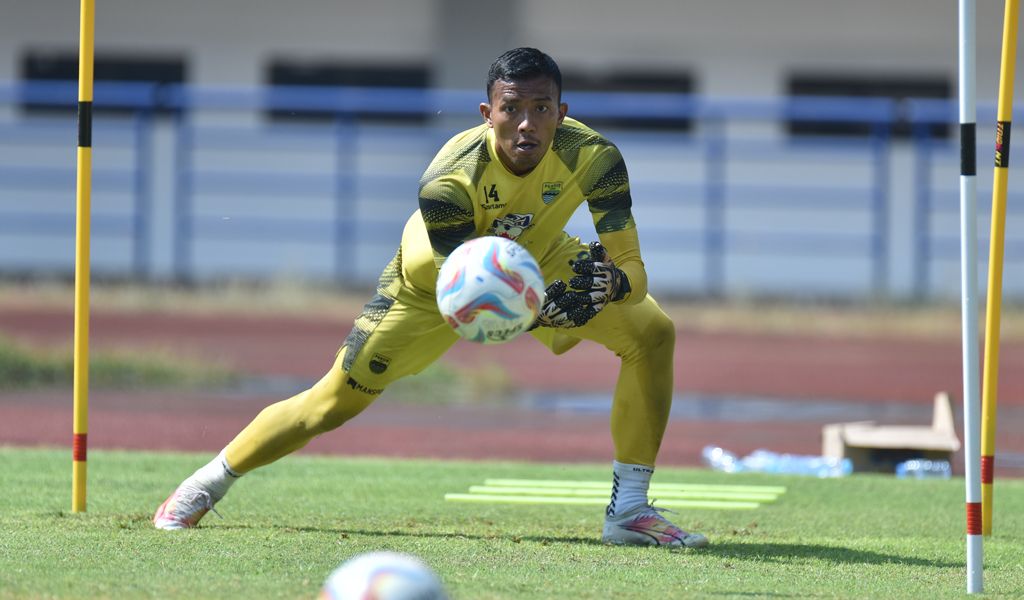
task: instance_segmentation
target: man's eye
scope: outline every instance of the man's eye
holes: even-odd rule
[[[548,107],[544,105],[540,105],[542,106],[538,106],[536,110],[541,113],[548,112]]]
[[[506,112],[511,113],[516,111],[516,107],[514,106],[506,106],[502,109]]]

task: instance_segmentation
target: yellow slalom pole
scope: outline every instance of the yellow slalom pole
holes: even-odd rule
[[[989,259],[982,401],[981,478],[982,488],[982,534],[989,537],[992,532],[995,435],[1000,337],[1000,327],[1006,207],[1013,95],[1016,55],[1018,19],[1018,0],[1006,0],[1005,6],[998,103]]]
[[[89,321],[91,181],[92,159],[91,151],[94,49],[94,0],[81,0],[78,111],[77,186],[75,280],[73,403],[73,427],[72,512],[85,512],[86,506],[88,407],[89,357],[88,353]]]

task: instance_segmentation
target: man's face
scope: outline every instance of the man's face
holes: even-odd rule
[[[480,111],[488,125],[493,129],[499,158],[509,170],[517,175],[525,175],[537,166],[550,146],[556,130],[566,115],[568,108],[567,104],[559,102],[559,91],[554,81],[546,76],[533,79],[515,82],[498,80],[493,83],[489,103],[480,104]]]

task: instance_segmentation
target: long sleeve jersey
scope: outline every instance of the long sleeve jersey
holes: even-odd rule
[[[466,240],[485,235],[497,235],[517,241],[538,258],[558,239],[572,214],[585,200],[592,215],[597,235],[614,262],[629,278],[632,292],[621,301],[632,304],[646,296],[647,279],[640,253],[626,167],[619,150],[603,136],[576,120],[566,117],[556,131],[551,147],[534,170],[523,176],[514,175],[499,160],[492,129],[483,124],[456,135],[442,147],[420,180],[419,206],[430,247],[429,256],[423,249],[403,248],[404,270],[421,285],[427,286],[449,253]]]

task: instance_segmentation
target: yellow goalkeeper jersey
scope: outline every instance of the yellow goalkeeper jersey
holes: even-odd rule
[[[574,212],[585,200],[592,215],[596,232],[614,261],[629,276],[632,292],[627,300],[639,301],[646,293],[646,282],[631,207],[632,203],[626,166],[620,152],[609,140],[580,122],[567,117],[556,131],[551,147],[537,166],[526,175],[518,176],[509,171],[499,159],[492,129],[484,124],[457,134],[442,147],[420,180],[419,207],[430,248],[425,248],[418,235],[403,239],[402,252],[403,272],[418,287],[432,289],[437,270],[451,251],[466,240],[485,235],[497,235],[517,241],[539,260],[551,244],[562,238],[563,229]]]

